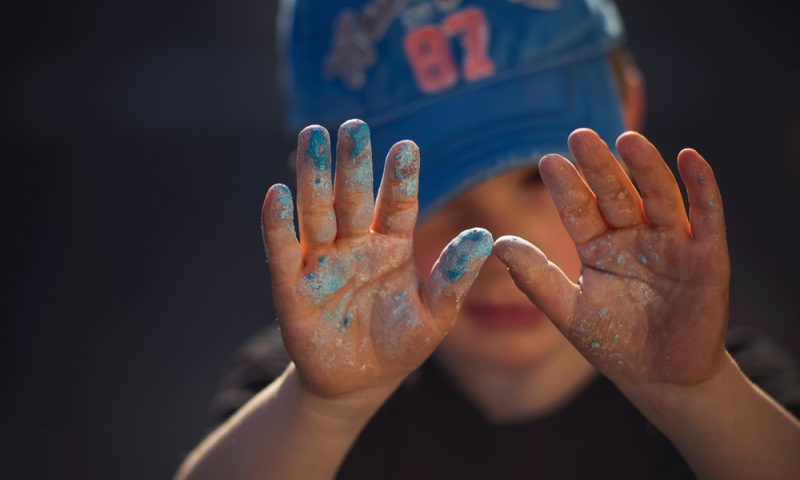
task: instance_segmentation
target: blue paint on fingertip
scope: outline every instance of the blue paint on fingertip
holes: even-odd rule
[[[306,155],[307,162],[312,163],[315,169],[319,171],[326,171],[330,170],[330,146],[329,137],[324,127],[315,126],[309,129],[308,138],[308,147]]]
[[[364,152],[370,144],[370,129],[366,123],[356,120],[345,124],[349,135],[352,141],[350,148],[350,153],[354,163],[357,156],[358,156]]]
[[[461,233],[458,237],[452,241],[448,248],[443,264],[443,272],[452,282],[456,282],[462,277],[477,260],[483,260],[491,254],[493,246],[493,240],[491,235],[488,231],[478,228],[474,228]]]

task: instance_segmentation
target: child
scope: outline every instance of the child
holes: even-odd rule
[[[622,133],[621,109],[632,127],[640,109],[619,100],[607,54],[621,40],[622,28],[611,2],[569,0],[423,1],[375,0],[371,2],[290,2],[283,12],[292,16],[291,124],[358,113],[371,120],[372,130],[361,120],[346,121],[339,130],[334,167],[327,130],[316,125],[301,131],[297,156],[298,243],[291,192],[281,184],[269,189],[261,217],[282,341],[292,362],[280,363],[280,338],[271,332],[258,342],[253,362],[235,381],[239,392],[260,391],[251,398],[227,400],[234,407],[249,400],[190,455],[177,478],[284,479],[377,478],[385,479],[484,478],[799,478],[800,423],[747,379],[723,346],[727,323],[729,266],[720,194],[708,163],[693,150],[682,151],[677,162],[692,207],[688,218],[675,180],[656,149],[638,133]],[[410,140],[397,143],[389,151],[376,199],[373,195],[372,150],[401,135],[418,139],[423,152]],[[618,137],[615,148],[641,191],[641,197],[604,141]],[[635,76],[616,75],[629,90],[624,99],[637,98]],[[562,151],[568,132],[582,125],[567,140],[573,162],[545,151]],[[774,391],[791,404],[797,381]],[[331,45],[313,38],[332,25]],[[271,375],[272,361],[286,370]]]

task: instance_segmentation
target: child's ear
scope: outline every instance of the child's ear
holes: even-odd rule
[[[622,105],[622,113],[625,130],[639,132],[643,129],[646,111],[646,93],[644,77],[640,70],[631,64],[625,67],[623,79],[626,85],[626,98]]]

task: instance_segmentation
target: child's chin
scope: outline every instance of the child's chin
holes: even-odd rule
[[[568,342],[555,327],[552,323],[547,320],[525,328],[510,328],[488,329],[464,319],[461,325],[457,324],[444,340],[443,346],[456,355],[468,357],[473,361],[502,368],[516,369],[533,367],[537,364],[544,362],[561,347],[569,346]]]

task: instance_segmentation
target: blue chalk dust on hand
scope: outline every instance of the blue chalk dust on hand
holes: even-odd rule
[[[448,247],[448,250],[443,263],[443,272],[448,279],[452,282],[457,282],[470,268],[476,261],[485,259],[491,254],[493,245],[493,240],[490,234],[486,230],[475,228],[461,233]]]
[[[326,133],[323,127],[315,127],[310,130],[307,156],[306,160],[310,163],[313,163],[315,169],[319,171],[326,171],[330,169],[330,148]]]
[[[278,196],[279,208],[279,218],[282,219],[292,218],[293,212],[293,206],[291,194],[287,186],[281,184],[277,184],[274,188]]]
[[[638,259],[641,263],[645,264],[647,263],[647,259],[642,255],[638,255]]]
[[[403,172],[410,166],[413,161],[414,155],[414,149],[407,144],[402,144],[400,147],[400,152],[395,155],[395,177],[405,183],[405,186],[401,188],[408,197],[416,193],[417,189],[417,182],[418,172],[415,170],[410,176]]]
[[[370,144],[370,129],[366,123],[354,122],[345,127],[352,140],[350,151],[351,156],[354,162],[357,156],[364,152]]]

